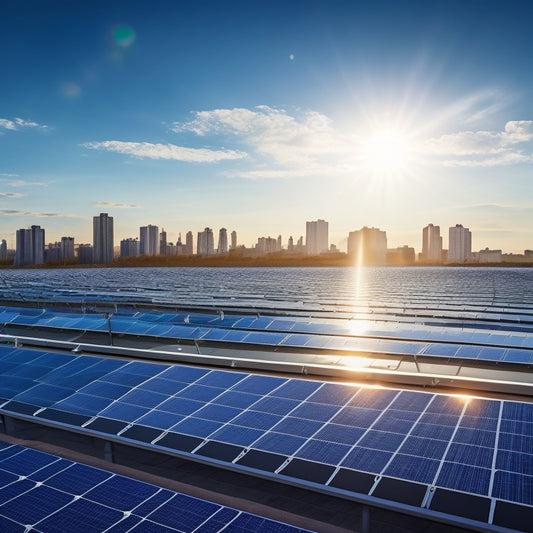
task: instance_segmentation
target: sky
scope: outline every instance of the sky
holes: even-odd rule
[[[115,240],[139,236],[139,226],[154,224],[167,231],[169,242],[207,228],[237,230],[239,244],[253,245],[260,236],[282,237],[283,244],[305,234],[305,221],[323,219],[329,222],[330,242],[345,251],[348,233],[367,225],[387,231],[388,247],[410,245],[420,252],[423,226],[439,225],[447,248],[449,227],[459,223],[471,229],[473,250],[488,248],[517,253],[533,248],[533,3],[529,1],[448,0],[442,1],[201,1],[70,1],[20,0],[3,4],[0,20],[0,237],[14,248],[15,230],[36,224],[46,229],[46,243],[71,235],[79,242],[92,243],[92,217],[104,211],[114,217]]]

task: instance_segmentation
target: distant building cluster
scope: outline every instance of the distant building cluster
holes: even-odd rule
[[[119,247],[115,250],[113,217],[103,212],[93,218],[93,244],[80,244],[76,246],[73,237],[62,237],[59,242],[45,244],[45,230],[37,225],[16,231],[16,250],[8,249],[5,238],[0,244],[0,261],[13,261],[14,266],[19,267],[54,262],[77,261],[81,264],[111,264],[116,257],[196,255],[203,257],[231,254],[245,257],[284,253],[289,254],[305,254],[314,256],[329,253],[339,253],[335,246],[329,244],[329,222],[320,219],[306,222],[305,242],[303,234],[296,241],[290,236],[285,247],[280,234],[276,237],[259,237],[256,244],[249,248],[238,244],[237,232],[233,230],[229,235],[227,228],[220,228],[216,240],[214,230],[208,227],[197,233],[195,249],[193,231],[187,231],[184,243],[180,233],[176,243],[168,242],[166,230],[151,224],[139,227],[139,236],[121,239]],[[443,249],[443,240],[439,226],[428,224],[422,231],[422,251],[416,256],[414,248],[406,245],[388,249],[386,232],[378,228],[366,227],[350,232],[347,239],[347,254],[352,264],[373,265],[452,264],[518,262],[533,262],[533,250],[525,250],[524,255],[503,254],[501,250],[484,249],[477,252],[472,252],[472,235],[469,229],[458,223],[448,229],[448,249]]]

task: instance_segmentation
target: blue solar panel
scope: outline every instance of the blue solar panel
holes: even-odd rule
[[[306,438],[299,437],[292,435],[273,432],[267,433],[252,446],[257,449],[278,453],[286,455],[291,455],[297,451],[301,446],[307,442]]]
[[[256,428],[262,430],[268,430],[277,424],[283,417],[268,413],[253,411],[245,411],[232,421],[233,424],[247,427]]]
[[[337,384],[325,383],[319,390],[308,398],[309,401],[318,403],[329,404],[340,406],[345,405],[354,395],[359,390],[357,387]]]
[[[269,393],[286,382],[286,379],[275,377],[256,375],[248,375],[246,378],[235,385],[232,390],[236,391],[245,392],[261,395],[267,394]]]
[[[357,428],[335,424],[328,424],[318,431],[314,436],[317,439],[343,444],[353,445],[358,441],[363,434],[365,430],[361,428]],[[275,429],[281,431],[278,425]]]
[[[517,502],[530,505],[533,500],[533,476],[504,471],[497,470],[494,475],[494,481],[492,493],[493,497],[505,500]]]
[[[204,438],[209,436],[217,431],[223,424],[223,422],[217,422],[194,417],[187,417],[172,428],[172,431]]]
[[[162,429],[169,429],[183,419],[185,415],[181,415],[165,411],[153,410],[143,416],[137,421],[139,424]]]
[[[169,395],[161,394],[153,391],[149,391],[141,389],[136,389],[129,392],[122,396],[120,401],[125,403],[144,407],[148,408],[152,408],[163,402],[169,398]]]
[[[321,386],[320,382],[307,381],[303,380],[292,379],[287,381],[280,387],[274,390],[270,394],[273,396],[292,399],[303,400],[307,398],[316,390]]]
[[[491,473],[490,469],[471,466],[465,464],[451,463],[446,461],[443,465],[437,480],[437,485],[443,487],[484,495],[488,495]]]
[[[137,439],[141,446],[165,446],[165,452],[204,454],[202,460],[220,460],[216,450],[230,449],[235,462],[240,447],[252,448],[257,457],[297,457],[289,463],[293,467],[281,470],[282,475],[299,478],[298,467],[311,460],[331,471],[337,466],[344,470],[365,472],[489,497],[493,460],[497,470],[520,476],[517,480],[526,485],[533,472],[533,409],[531,404],[507,401],[479,399],[423,392],[375,389],[335,383],[259,375],[144,362],[124,363],[117,370],[115,360],[73,355],[69,363],[44,375],[44,379],[63,380],[65,387],[58,387],[35,380],[26,380],[27,390],[3,397],[49,408],[40,415],[51,421],[70,423],[67,414],[86,414],[85,422],[74,418],[72,424],[84,424],[83,430],[122,435],[130,443]],[[195,444],[189,448],[172,448],[172,439],[161,433],[171,429],[169,435]],[[72,388],[84,374],[96,377],[94,382],[77,392]],[[40,352],[40,356],[23,364],[25,368],[42,368],[46,355]],[[497,484],[494,476],[494,491],[505,492],[501,475]],[[100,425],[87,419],[94,416],[105,417]],[[13,356],[12,348],[4,351],[0,346],[0,356]],[[0,388],[14,379],[0,376]],[[260,463],[250,462],[250,467],[261,470]],[[107,430],[105,424],[118,421]],[[107,368],[105,361],[115,361]],[[5,372],[13,373],[10,365]]]
[[[384,451],[359,447],[355,447],[342,462],[341,465],[351,469],[372,473],[380,473],[392,457],[392,453]]]
[[[350,450],[350,446],[336,443],[319,440],[310,439],[296,454],[297,457],[307,459],[321,463],[335,465],[339,463]]]
[[[219,422],[227,422],[231,420],[243,412],[239,409],[215,404],[209,404],[199,410],[194,415],[198,417]]]
[[[118,401],[113,403],[108,407],[102,410],[99,414],[105,417],[129,422],[133,422],[147,413],[150,409],[119,402]]]
[[[440,461],[435,459],[418,457],[409,455],[400,454],[394,456],[388,467],[384,470],[384,475],[421,483],[431,484],[440,465]]]
[[[209,437],[212,439],[231,444],[243,446],[249,446],[264,435],[264,431],[229,424],[222,427],[216,432]]]
[[[44,385],[37,385],[15,396],[15,400],[17,401],[29,403],[43,407],[50,406],[56,402],[61,400],[71,395],[73,390],[62,387],[58,387],[42,384]]]
[[[303,403],[292,412],[292,416],[325,422],[331,419],[338,411],[338,406],[306,402]]]
[[[407,438],[399,450],[400,453],[408,455],[436,459],[441,459],[446,451],[448,444],[448,440],[439,440],[436,438],[429,438],[421,436],[415,436],[413,434]],[[430,435],[434,435],[434,432],[431,432]]]
[[[397,449],[404,439],[404,436],[400,434],[382,431],[369,430],[358,443],[358,445],[363,447],[386,451],[393,451]]]
[[[254,411],[258,411],[280,415],[286,415],[296,407],[298,406],[300,402],[293,400],[285,398],[280,398],[268,396],[257,401],[253,406]]]
[[[55,404],[54,408],[74,413],[91,415],[104,409],[110,404],[112,400],[87,394],[77,393]]]
[[[158,406],[158,410],[165,411],[182,415],[188,415],[202,408],[205,404],[202,402],[188,399],[184,398],[173,397]]]
[[[199,532],[244,531],[244,527],[253,527],[247,531],[305,533],[301,529],[164,489],[145,483],[18,446],[11,446],[0,443],[0,451],[9,451],[16,461],[0,457],[0,530],[9,532],[34,530],[59,533],[82,527],[84,531],[98,533],[102,531],[195,531]]]
[[[491,469],[494,455],[494,449],[481,446],[477,446],[464,444],[459,444],[455,442],[451,444],[446,456],[446,460],[451,462],[487,468]]]

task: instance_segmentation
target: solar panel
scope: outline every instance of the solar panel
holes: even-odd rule
[[[216,370],[188,366],[139,362],[106,363],[107,359],[85,356],[70,356],[69,362],[35,379],[20,380],[13,386],[13,377],[0,379],[3,397],[8,400],[1,410],[10,416],[34,416],[91,433],[117,435],[153,450],[161,449],[225,463],[232,468],[250,468],[316,487],[346,488],[357,477],[357,485],[367,487],[367,474],[377,478],[366,493],[395,498],[395,482],[415,483],[416,502],[420,491],[434,487],[427,505],[432,509],[454,515],[454,494],[470,494],[485,509],[487,498],[533,508],[533,500],[523,497],[533,492],[533,437],[525,438],[533,433],[533,405],[528,403],[460,397],[430,392],[387,390],[320,381]],[[92,382],[78,389],[76,377],[93,368],[101,369]],[[26,369],[47,359],[45,351],[35,358],[25,357],[23,348],[20,352]],[[0,347],[0,360],[13,357],[13,349]],[[522,485],[521,493],[505,486],[511,479]],[[64,386],[49,385],[60,377]],[[356,498],[357,489],[350,492]]]
[[[274,316],[257,317],[208,315],[199,313],[179,314],[121,310],[107,319],[100,313],[89,314],[76,312],[42,311],[22,307],[12,311],[4,307],[4,314],[0,313],[0,324],[3,315],[6,323],[22,326],[79,330],[80,334],[85,331],[104,332],[111,328],[112,334],[129,335],[188,340],[201,340],[216,343],[245,343],[261,345],[266,347],[287,346],[308,350],[360,351],[381,354],[471,359],[493,362],[510,362],[520,364],[533,364],[533,343],[527,333],[514,331],[498,334],[491,332],[490,328],[501,328],[502,324],[480,323],[486,331],[458,329],[464,327],[463,322],[457,322],[457,311],[439,314],[445,318],[446,327],[421,323],[417,316],[408,317],[412,322],[411,327],[398,328],[398,321],[407,319],[396,314],[393,322],[363,322],[369,326],[354,335],[354,321],[342,319],[323,321],[293,317],[289,319],[278,319]],[[476,313],[476,317],[485,320],[501,319],[504,315],[489,313],[483,318],[481,313]],[[520,317],[506,314],[507,320],[532,320],[533,316],[527,315]],[[405,309],[384,308],[389,312],[394,313]],[[448,308],[441,304],[440,309]],[[521,329],[528,326],[520,324]]]
[[[302,529],[162,488],[143,482],[20,446],[0,442],[0,527],[2,531],[68,531],[80,526],[85,531],[98,533],[105,530],[122,531],[137,530],[138,525],[142,531],[249,531],[276,531],[290,533],[306,533]]]

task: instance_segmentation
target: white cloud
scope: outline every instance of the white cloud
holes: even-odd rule
[[[230,160],[241,159],[247,156],[242,152],[231,150],[216,150],[189,148],[178,146],[171,144],[155,144],[144,142],[125,142],[111,140],[113,141],[93,142],[89,142],[82,145],[86,148],[109,151],[143,158],[162,159],[190,162],[217,162],[223,160]]]
[[[223,109],[196,112],[194,120],[184,123],[173,123],[173,132],[192,132],[199,136],[210,134],[230,136],[235,140],[253,149],[259,157],[266,157],[268,162],[288,167],[293,174],[296,167],[296,174],[307,175],[322,172],[325,158],[346,155],[347,139],[345,135],[335,130],[331,120],[323,114],[313,111],[304,112],[298,117],[291,116],[286,111],[266,106],[259,106],[251,110],[243,108]],[[265,172],[258,172],[264,176],[268,174],[276,177],[278,171],[271,169]],[[283,169],[280,173],[286,173],[288,169]]]
[[[3,128],[7,130],[17,130],[21,128],[25,128],[29,127],[34,128],[46,128],[46,125],[41,125],[33,121],[29,120],[25,120],[17,117],[13,120],[2,118],[0,118],[0,128]]]
[[[423,144],[423,151],[428,154],[443,158],[441,163],[445,166],[458,166],[489,167],[525,163],[533,161],[533,121],[510,121],[506,123],[503,131],[464,131],[429,139]]]
[[[12,180],[0,179],[0,182],[4,183],[11,187],[30,187],[45,186],[49,185],[49,182],[31,182],[23,180],[17,179],[19,180]],[[8,174],[2,174],[5,176],[11,176]],[[16,177],[16,174],[10,175]]]
[[[24,196],[23,194],[17,193],[12,193],[0,192],[0,198],[19,198]]]
[[[360,127],[358,135],[337,129],[330,118],[316,111],[305,111],[292,116],[285,110],[262,105],[252,109],[239,108],[198,111],[189,122],[173,123],[172,130],[177,133],[189,132],[201,137],[212,135],[222,136],[226,142],[238,143],[245,146],[255,167],[227,169],[223,175],[250,179],[273,178],[291,178],[309,176],[333,176],[359,173],[364,159],[364,142],[372,132]],[[509,121],[503,131],[461,131],[415,142],[411,148],[419,162],[428,162],[446,167],[469,166],[485,167],[509,165],[533,161],[533,121]],[[458,104],[449,112],[453,115],[469,112],[470,119],[485,117],[497,109],[498,105],[493,103],[494,93],[489,91],[475,95]],[[372,125],[372,129],[379,129],[380,123]]]
[[[128,204],[118,203],[99,201],[93,201],[92,204],[101,206],[117,208],[142,208],[142,207],[138,205]]]
[[[41,218],[86,218],[79,215],[70,214],[52,213],[46,213],[26,211],[14,210],[4,209],[0,209],[0,214],[6,216],[31,216]]]

